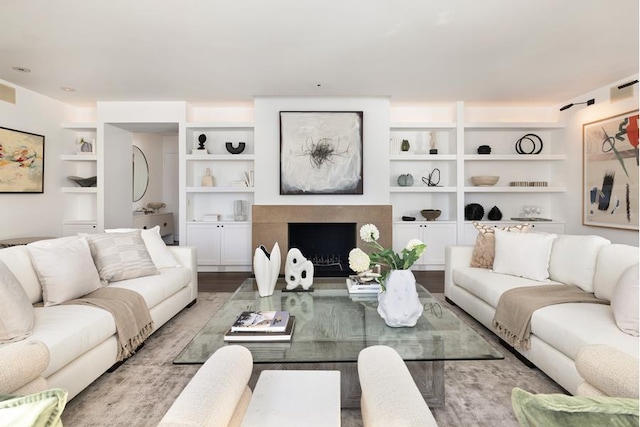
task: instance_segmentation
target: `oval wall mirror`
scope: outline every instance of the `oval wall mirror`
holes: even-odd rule
[[[139,201],[145,194],[148,186],[149,176],[148,164],[145,156],[141,149],[134,145],[133,147],[133,202]]]

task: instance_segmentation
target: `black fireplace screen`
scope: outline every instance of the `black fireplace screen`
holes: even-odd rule
[[[348,256],[349,252],[356,246],[356,223],[288,223],[288,248],[298,248],[306,259],[310,260],[314,265],[314,275],[318,277],[334,277],[347,276],[354,273],[349,269]]]

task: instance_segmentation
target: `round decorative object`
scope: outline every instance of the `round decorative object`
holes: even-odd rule
[[[517,154],[540,154],[543,148],[543,143],[541,138],[535,134],[530,133],[525,135],[516,142],[515,147]],[[523,143],[527,143],[531,145],[530,151],[523,148]]]
[[[421,210],[421,212],[422,216],[428,221],[433,221],[437,219],[441,214],[441,210],[435,209],[425,209]]]
[[[502,213],[497,206],[493,206],[495,207],[492,207],[487,215],[487,219],[494,221],[498,221],[502,219]]]
[[[470,179],[473,185],[478,186],[491,186],[495,185],[498,181],[499,180],[499,176],[471,176]]]
[[[402,216],[402,220],[405,221],[415,221],[416,219],[415,217],[411,216]]]
[[[491,147],[488,145],[482,145],[478,147],[477,152],[479,154],[490,154],[491,152]]]
[[[394,327],[411,327],[415,326],[423,311],[423,307],[416,290],[416,280],[411,270],[392,270],[387,277],[385,281],[385,290],[378,294],[378,306],[377,310],[379,314],[384,320],[387,326]]]
[[[401,150],[405,152],[410,150],[410,144],[408,140],[404,139],[403,139],[401,143]]]
[[[200,150],[204,150],[205,148],[206,139],[207,139],[205,134],[200,134],[198,138],[199,143],[198,148]]]
[[[81,147],[80,146],[81,152],[92,152],[92,144],[86,141],[82,140]]]
[[[474,203],[472,203],[465,206],[465,220],[480,220],[483,218],[484,214],[484,209],[480,204]]]
[[[411,174],[402,174],[398,177],[397,181],[399,186],[412,186],[414,182],[413,178]]]
[[[237,147],[233,147],[233,143],[229,142],[226,142],[225,146],[227,151],[232,154],[239,154],[243,152],[245,148],[246,144],[243,142],[239,142]]]

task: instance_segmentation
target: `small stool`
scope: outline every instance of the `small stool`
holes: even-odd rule
[[[340,426],[341,419],[340,406],[340,371],[273,370],[266,370],[261,373],[253,392],[253,396],[243,419],[242,427],[297,427],[301,426],[310,427],[323,427]]]

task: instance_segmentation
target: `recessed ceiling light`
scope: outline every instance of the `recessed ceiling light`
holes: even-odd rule
[[[25,67],[21,67],[15,66],[17,67],[13,67],[13,71],[14,70],[18,72],[26,73],[30,73],[31,71],[31,69]]]
[[[64,86],[60,88],[62,90],[66,92],[74,92],[76,91],[75,88],[66,86]]]

